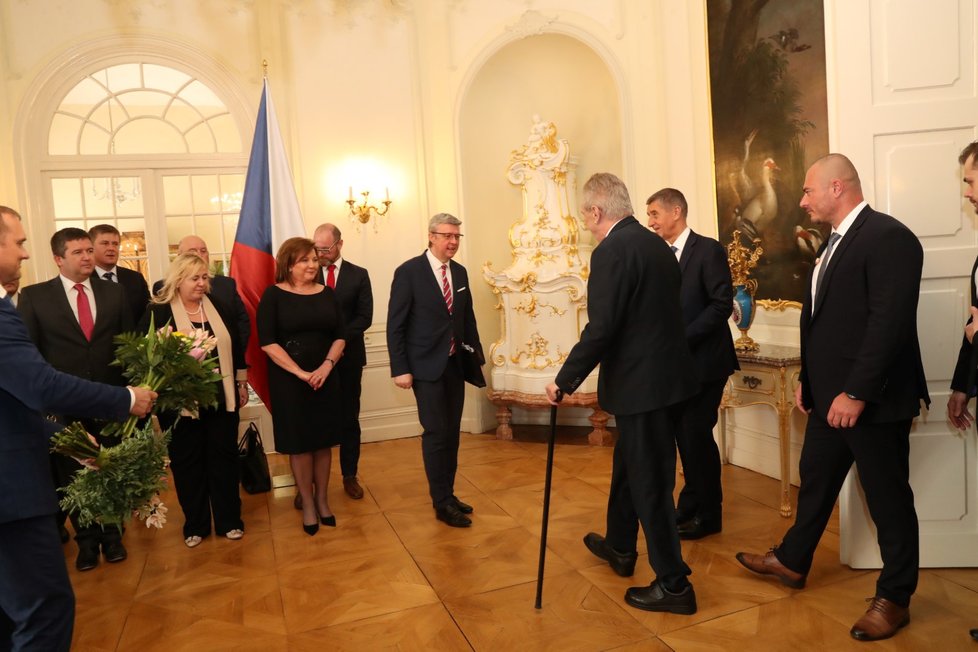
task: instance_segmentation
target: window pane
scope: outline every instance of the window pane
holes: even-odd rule
[[[193,197],[193,207],[194,213],[198,215],[205,214],[212,214],[218,212],[220,207],[220,196],[217,175],[196,175],[192,177]]]
[[[217,150],[220,152],[238,152],[242,151],[242,145],[240,139],[238,128],[232,117],[229,115],[218,116],[211,119],[208,123],[213,131],[217,142]]]
[[[189,176],[183,175],[178,176],[164,176],[163,181],[164,199],[165,211],[167,215],[172,214],[186,214],[192,212],[192,206],[189,181]]]
[[[115,94],[128,89],[139,88],[142,86],[140,64],[136,63],[113,66],[107,69],[109,90]]]
[[[119,101],[125,106],[128,113],[131,117],[143,116],[162,117],[164,109],[169,103],[171,95],[153,91],[131,91],[119,96]]]
[[[196,220],[196,234],[206,242],[211,258],[216,257],[223,253],[222,222],[220,216],[198,216]]]
[[[161,120],[149,118],[137,118],[118,129],[115,139],[115,146],[114,153],[121,154],[186,153],[187,148],[182,136],[170,123]]]
[[[192,153],[209,153],[217,151],[214,137],[207,124],[205,123],[194,127],[185,134],[188,151]]]
[[[68,218],[78,218],[84,216],[83,204],[81,194],[81,181],[77,179],[52,179],[51,184],[53,197],[54,215],[56,220]]]
[[[78,133],[83,123],[80,119],[58,113],[53,118],[49,132],[48,153],[54,155],[73,155],[77,153],[77,143]]]
[[[179,242],[183,237],[194,233],[193,220],[192,216],[173,216],[166,219],[168,252],[173,256],[176,254]]]

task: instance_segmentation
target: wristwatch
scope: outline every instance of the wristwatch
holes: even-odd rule
[[[853,394],[846,392],[846,395],[849,399],[854,400],[862,400]]]

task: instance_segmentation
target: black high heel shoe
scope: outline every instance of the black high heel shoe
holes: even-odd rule
[[[302,528],[304,532],[308,535],[312,536],[316,534],[320,527],[319,523],[314,523],[309,525],[305,524],[302,524]]]
[[[327,517],[320,517],[320,523],[325,526],[336,527],[336,521],[335,514]]]

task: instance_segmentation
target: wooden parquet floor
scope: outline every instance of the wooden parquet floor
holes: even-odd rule
[[[590,530],[603,533],[612,449],[589,447],[563,437],[556,450],[543,610],[533,608],[547,445],[533,441],[502,442],[489,435],[463,435],[456,494],[476,508],[472,528],[452,529],[435,520],[428,500],[418,438],[364,444],[359,475],[367,496],[356,502],[343,494],[335,454],[329,501],[339,523],[310,538],[300,530],[300,515],[292,508],[293,487],[243,498],[246,535],[240,542],[211,536],[195,549],[186,549],[181,536],[182,515],[174,495],[163,496],[170,509],[170,522],[159,532],[134,523],[125,535],[130,559],[80,574],[74,570],[75,544],[64,547],[78,601],[74,650],[209,650],[482,650],[804,651],[849,650],[978,650],[967,630],[978,625],[978,569],[924,570],[912,607],[913,624],[888,641],[860,645],[847,634],[874,592],[875,572],[855,571],[838,563],[838,518],[832,521],[820,545],[806,591],[795,591],[750,574],[733,559],[738,550],[763,552],[778,541],[790,522],[778,515],[778,481],[732,466],[724,466],[724,529],[721,534],[684,545],[684,554],[691,567],[700,610],[693,616],[648,613],[630,608],[622,602],[626,587],[650,583],[651,570],[643,553],[633,578],[620,578],[584,548],[581,538]],[[272,455],[272,474],[288,473],[286,458]]]

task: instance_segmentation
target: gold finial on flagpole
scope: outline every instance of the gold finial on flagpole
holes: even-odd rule
[[[268,64],[267,58],[262,60],[263,76],[265,78],[267,78]]]

